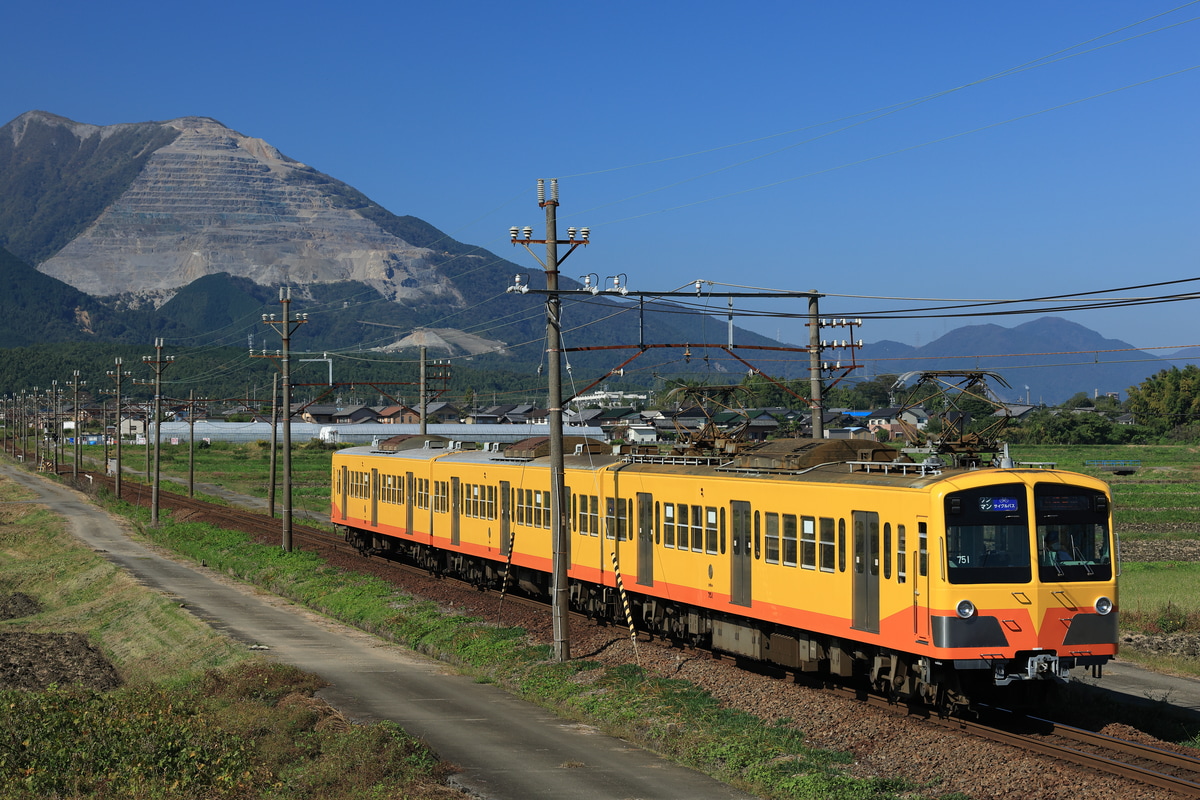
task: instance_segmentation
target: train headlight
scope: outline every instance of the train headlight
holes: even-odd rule
[[[1109,614],[1113,608],[1113,601],[1109,598],[1105,596],[1100,596],[1095,602],[1095,608],[1098,614],[1103,615]]]
[[[960,618],[967,619],[973,617],[976,613],[976,608],[972,602],[964,599],[959,602],[956,607],[956,612]]]

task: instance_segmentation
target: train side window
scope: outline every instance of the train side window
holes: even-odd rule
[[[903,584],[906,582],[906,569],[907,563],[906,540],[906,526],[900,523],[897,527],[897,547],[896,551],[897,565],[897,577],[898,583]]]
[[[811,517],[801,517],[801,567],[805,569],[816,569],[817,559],[816,520]]]
[[[918,522],[919,548],[919,556],[918,571],[920,577],[926,577],[928,573],[927,526],[926,522]]]
[[[572,530],[574,532],[582,533],[580,521],[579,508],[579,496],[573,492],[571,494],[571,504],[570,515]]]
[[[854,572],[858,574],[863,574],[865,570],[866,528],[865,521],[862,514],[856,514],[853,521],[854,553]]]
[[[631,523],[633,519],[632,499],[617,499],[617,535],[619,540],[624,541],[630,540],[630,535]]]
[[[844,518],[839,518],[838,523],[838,564],[839,572],[846,572],[846,528]]]
[[[606,538],[611,539],[616,539],[616,517],[615,498],[610,497],[606,499],[606,516],[605,520],[606,534]]]
[[[722,555],[726,553],[726,543],[727,539],[726,528],[726,515],[725,508],[721,506],[720,513],[720,552]]]
[[[718,551],[718,538],[717,511],[715,507],[705,507],[705,552],[709,554],[716,554]]]
[[[819,524],[820,530],[820,569],[824,572],[835,572],[835,567],[836,550],[835,525],[833,518],[820,518]]]
[[[675,548],[675,505],[672,503],[665,503],[663,508],[664,520],[663,529],[664,543],[667,548]]]
[[[884,579],[890,579],[892,567],[892,530],[891,523],[885,523],[883,534],[883,575]]]
[[[690,512],[692,537],[691,542],[692,546],[691,549],[695,552],[704,552],[704,524],[703,507],[698,505],[692,506]]]
[[[760,516],[760,512],[756,511],[754,513],[754,557],[756,560],[761,558],[761,539]]]
[[[765,562],[773,564],[778,564],[780,560],[779,555],[780,546],[779,541],[779,517],[778,513],[769,512],[765,513],[766,523],[766,551]]]
[[[795,567],[797,562],[797,520],[795,515],[786,514],[781,518],[783,519],[782,556],[782,563],[787,566]]]
[[[591,496],[589,517],[590,521],[590,535],[597,538],[600,534],[599,496]]]

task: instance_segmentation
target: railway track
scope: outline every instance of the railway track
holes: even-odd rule
[[[925,717],[926,721],[964,734],[978,737],[1166,790],[1184,797],[1200,797],[1200,758],[1043,719],[1024,717],[999,709],[987,709],[988,713],[1000,718],[992,724],[958,718]],[[171,510],[177,518],[201,521],[247,533],[264,542],[273,542],[279,531],[280,521],[263,513],[217,504],[164,490],[159,496],[161,507]],[[308,551],[358,555],[356,551],[333,533],[309,525],[293,524],[293,546]],[[122,485],[125,501],[145,506],[151,503],[149,486],[127,482]],[[852,689],[836,690],[875,706],[906,714],[911,712],[880,697],[866,696]],[[86,480],[80,480],[80,489],[93,491],[100,486],[113,487],[112,478],[90,471]],[[381,559],[370,559],[363,562],[413,574],[428,575],[425,571],[406,565]],[[545,609],[540,604],[513,594],[504,600],[520,606]],[[478,589],[456,581],[466,593],[478,594]],[[69,478],[72,471],[60,468],[60,475]]]
[[[1200,797],[1200,758],[1145,744],[1115,737],[1040,718],[1016,715],[1000,709],[988,709],[991,714],[1011,715],[1011,720],[1002,727],[963,720],[953,720],[948,723],[972,734],[1072,762],[1090,769],[1098,770],[1128,778],[1190,797]],[[1035,732],[1013,732],[1008,728],[1034,726]]]

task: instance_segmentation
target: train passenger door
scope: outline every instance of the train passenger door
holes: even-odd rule
[[[930,582],[928,564],[928,523],[924,518],[918,518],[918,547],[913,552],[913,566],[912,570],[914,589],[913,603],[914,631],[918,639],[928,642],[931,636],[930,623]]]
[[[460,544],[460,478],[452,475],[450,483],[451,537],[451,545],[456,546]]]
[[[378,527],[379,480],[378,468],[372,468],[370,476],[370,522],[372,527]]]
[[[348,517],[347,500],[348,502],[349,471],[347,466],[343,465],[341,468],[340,478],[341,514],[342,519],[344,520]]]
[[[638,568],[637,584],[647,586],[654,586],[654,573],[653,504],[652,495],[638,492],[637,496]]]
[[[731,541],[731,590],[730,603],[747,607],[751,607],[752,545],[751,522],[751,507],[748,501],[731,501],[732,536]]]
[[[879,547],[879,514],[874,512],[853,511],[853,611],[852,628],[873,633],[879,633],[880,552]]]
[[[415,499],[415,480],[413,472],[406,472],[406,491],[405,495],[406,503],[406,528],[405,532],[412,536],[413,530]]]
[[[507,557],[511,552],[511,498],[510,483],[502,480],[499,485],[500,501],[500,554]]]

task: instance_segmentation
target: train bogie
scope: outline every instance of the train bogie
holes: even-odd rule
[[[558,504],[567,533],[571,607],[594,619],[633,624],[652,634],[798,670],[860,675],[885,692],[949,704],[961,702],[969,685],[1061,680],[1078,665],[1098,668],[1116,653],[1116,575],[1109,495],[1103,482],[1051,469],[949,469],[912,463],[875,443],[784,440],[721,459],[666,460],[583,450],[567,459],[564,495]],[[334,459],[332,518],[366,554],[405,558],[437,571],[449,571],[485,589],[506,585],[534,596],[548,596],[552,554],[550,475],[546,460],[528,448],[507,452],[421,448],[388,452],[359,447],[339,452]]]

